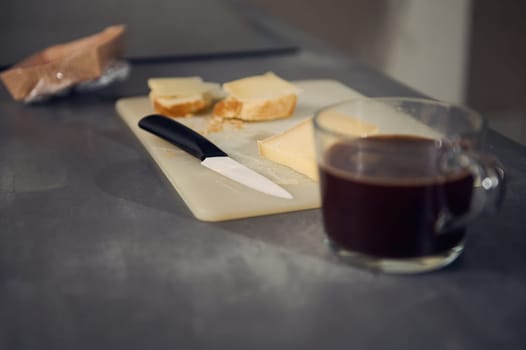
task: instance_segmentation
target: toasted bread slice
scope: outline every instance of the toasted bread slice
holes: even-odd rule
[[[253,76],[230,82],[224,84],[223,89],[229,96],[215,105],[213,114],[225,118],[234,118],[249,121],[255,121],[270,120],[288,117],[292,115],[295,109],[297,101],[297,95],[300,91],[297,87],[290,83],[269,72],[263,75]]]
[[[212,101],[217,97],[219,88],[218,84],[203,82],[201,78],[197,77],[189,77],[185,78],[157,78],[149,79],[148,82],[151,91],[149,96],[155,111],[161,114],[172,117],[181,117],[195,114],[201,112],[211,105]]]

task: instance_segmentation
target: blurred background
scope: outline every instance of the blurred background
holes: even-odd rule
[[[516,141],[526,144],[526,19],[526,1],[522,0],[310,0],[244,0],[254,4],[288,25],[315,36],[343,52],[430,96],[443,100],[467,104],[481,112],[487,117],[492,127]]]
[[[419,91],[437,99],[466,104],[485,114],[492,127],[514,140],[526,144],[526,0],[228,0],[151,0],[147,2],[135,0],[94,0],[87,2],[60,0],[0,0],[0,41],[3,45],[0,55],[0,70],[33,52],[47,46],[97,32],[108,24],[125,23],[128,29],[127,57],[134,57],[136,62],[153,58],[219,54],[226,52],[285,50],[295,45],[280,37],[251,24],[244,14],[231,10],[242,5],[256,8],[284,24],[317,38],[352,59],[360,61]]]

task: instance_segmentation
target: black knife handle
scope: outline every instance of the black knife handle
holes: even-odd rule
[[[170,118],[160,115],[150,115],[141,119],[138,124],[141,128],[150,132],[176,145],[180,148],[203,161],[206,157],[222,156],[226,156],[228,155],[204,137],[198,133],[184,125]]]

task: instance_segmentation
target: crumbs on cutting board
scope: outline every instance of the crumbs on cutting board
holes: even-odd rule
[[[208,121],[204,130],[201,130],[200,133],[204,135],[208,135],[215,132],[220,132],[226,127],[231,126],[235,129],[240,129],[244,127],[244,123],[242,120],[234,119],[227,119],[217,116],[211,116]]]

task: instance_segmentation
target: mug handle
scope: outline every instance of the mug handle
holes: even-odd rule
[[[485,153],[452,151],[443,158],[443,168],[448,169],[451,165],[455,166],[459,165],[470,170],[474,177],[474,185],[469,212],[459,215],[452,214],[449,210],[444,209],[435,223],[435,232],[438,234],[444,234],[464,227],[482,214],[486,213],[491,214],[497,211],[500,207],[504,198],[505,190],[505,174],[501,163],[493,155]]]

